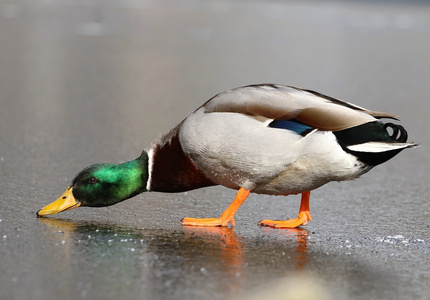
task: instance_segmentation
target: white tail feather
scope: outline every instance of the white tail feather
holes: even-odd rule
[[[348,149],[352,151],[361,152],[366,152],[373,153],[384,152],[388,151],[397,150],[414,147],[418,145],[411,143],[395,143],[381,142],[377,142],[373,141],[375,142],[368,142],[360,144],[353,145],[347,146]]]

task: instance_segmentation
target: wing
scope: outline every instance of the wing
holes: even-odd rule
[[[388,113],[373,112],[353,104],[336,99],[316,92],[283,85],[264,84],[246,86],[226,91],[215,96],[208,101],[203,105],[206,113],[217,112],[230,112],[237,113],[281,121],[294,119],[302,123],[312,127],[327,131],[337,131],[346,129],[370,122],[382,117],[395,118],[397,117]]]

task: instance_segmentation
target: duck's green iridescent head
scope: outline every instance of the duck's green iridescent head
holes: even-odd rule
[[[148,169],[147,171],[148,158],[146,152],[143,152],[141,156],[135,160],[120,164],[98,164],[90,166],[81,171],[74,179],[71,185],[62,196],[52,203],[46,206],[36,213],[39,216],[54,214],[63,211],[81,206],[101,207],[112,205],[132,197],[145,191],[148,178]]]

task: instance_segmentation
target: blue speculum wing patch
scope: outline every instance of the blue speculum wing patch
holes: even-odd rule
[[[307,125],[298,122],[293,120],[273,120],[269,125],[269,127],[283,129],[293,131],[300,135],[304,136],[308,133],[313,130],[313,128]]]

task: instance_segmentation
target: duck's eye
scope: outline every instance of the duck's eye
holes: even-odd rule
[[[98,181],[95,177],[91,177],[89,180],[89,183],[92,184],[96,183]]]

